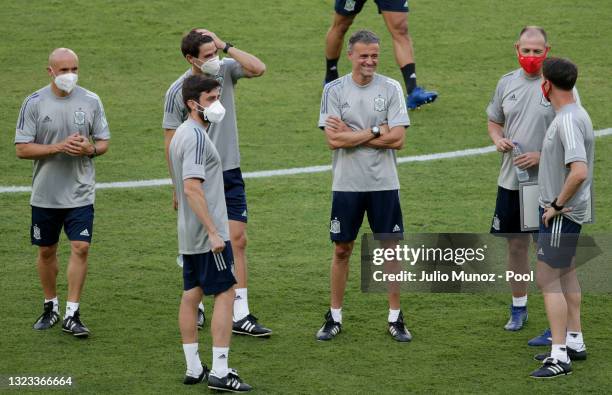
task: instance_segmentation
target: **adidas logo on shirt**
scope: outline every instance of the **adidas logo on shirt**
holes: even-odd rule
[[[84,229],[81,233],[80,231],[80,235],[83,236],[90,236],[90,232],[89,234],[88,229]]]
[[[45,117],[42,122],[44,123],[51,122],[52,120],[48,115],[46,116]]]
[[[512,94],[509,98],[508,100],[515,101],[517,101],[518,100],[515,94]]]

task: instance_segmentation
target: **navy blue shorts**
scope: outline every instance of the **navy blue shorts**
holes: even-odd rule
[[[549,221],[548,227],[545,227],[544,223],[540,220],[539,233],[537,245],[537,254],[538,260],[542,261],[554,268],[568,268],[576,254],[576,250],[580,232],[581,232],[581,225],[567,218],[562,215],[558,215]],[[540,219],[544,211],[540,206]]]
[[[333,191],[330,227],[330,239],[335,242],[349,242],[355,240],[362,224],[364,213],[367,213],[369,225],[376,239],[386,239],[399,240],[403,238],[403,221],[398,190],[387,190],[385,191],[357,192],[345,192]]]
[[[359,13],[367,0],[336,0],[334,9],[336,13],[346,16],[353,16]],[[380,13],[384,11],[397,12],[409,12],[408,3],[406,0],[374,0],[378,8],[378,12]]]
[[[247,223],[247,219],[248,215],[246,198],[245,185],[240,168],[237,168],[229,170],[223,172],[224,188],[228,217],[229,220],[232,220]]]
[[[205,295],[216,295],[230,289],[236,282],[234,274],[234,265],[232,249],[230,241],[226,241],[224,250],[220,253],[214,253],[211,251],[205,253],[189,255],[183,253],[183,270],[184,290],[187,291],[198,286],[202,289]]]
[[[40,246],[50,246],[54,245],[58,242],[62,228],[70,241],[83,241],[91,243],[93,233],[94,211],[93,205],[73,208],[45,208],[32,206],[32,222],[30,231],[32,244]]]
[[[521,231],[520,208],[520,199],[518,190],[508,190],[498,185],[498,190],[495,210],[490,230],[490,233],[495,234],[533,233],[537,233],[537,231]]]

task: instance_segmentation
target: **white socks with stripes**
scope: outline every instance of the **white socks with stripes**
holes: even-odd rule
[[[569,359],[567,353],[567,349],[565,344],[552,344],[551,355],[552,358],[556,359],[561,362],[568,363]]]
[[[187,367],[186,375],[193,377],[199,377],[203,370],[202,364],[199,357],[198,347],[198,343],[191,343],[189,344],[183,344],[183,348],[186,361]]]
[[[77,302],[73,302],[67,301],[65,315],[64,319],[68,318],[69,317],[73,317],[75,312],[77,311],[79,307],[79,303]]]
[[[229,347],[214,347],[213,345],[212,350],[213,357],[212,362],[212,367],[211,374],[219,378],[223,378],[229,373],[228,364],[229,351]]]
[[[52,302],[53,302],[53,310],[54,312],[59,314],[59,302],[57,296],[51,299],[46,299],[45,297],[45,303]]]
[[[241,320],[250,314],[248,303],[247,288],[236,288],[235,291],[234,307],[233,316],[233,321],[237,322]]]
[[[566,345],[576,351],[583,351],[587,348],[586,347],[584,343],[582,332],[574,332],[568,331],[566,335]]]

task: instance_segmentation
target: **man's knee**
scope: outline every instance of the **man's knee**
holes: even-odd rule
[[[508,240],[508,248],[509,254],[513,257],[525,257],[528,255],[530,240],[529,242],[529,238],[516,238]]]
[[[409,38],[408,22],[406,18],[402,16],[403,17],[396,17],[392,19],[388,25],[388,29],[393,39],[403,38],[404,39]]]
[[[337,260],[346,261],[349,259],[352,252],[352,247],[353,247],[352,243],[335,243],[335,245],[334,254],[337,259]]]
[[[78,241],[75,241],[71,242],[71,253],[75,255],[83,258],[87,257],[89,250],[90,244],[86,242]]]
[[[335,30],[342,34],[342,35],[346,34],[346,33],[352,24],[354,19],[354,17],[345,16],[338,14],[336,14],[331,29]]]
[[[40,260],[44,263],[50,263],[54,261],[56,257],[57,251],[57,244],[50,246],[40,246],[39,249],[39,254]]]
[[[248,239],[245,231],[242,231],[231,234],[231,240],[232,248],[235,249],[242,250],[246,249],[248,241]]]

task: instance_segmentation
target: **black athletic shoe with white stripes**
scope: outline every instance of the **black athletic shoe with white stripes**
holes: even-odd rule
[[[318,331],[316,335],[317,340],[321,341],[325,341],[333,339],[337,334],[341,332],[342,328],[342,323],[334,321],[330,310],[329,309],[325,316],[325,321],[322,327]]]
[[[399,342],[409,342],[412,340],[412,336],[410,332],[405,325],[403,318],[403,313],[400,311],[397,321],[388,323],[388,330],[391,335],[393,339]]]
[[[571,361],[579,361],[586,360],[587,358],[587,353],[586,348],[580,351],[574,349],[566,345],[567,349],[567,354]],[[549,353],[545,353],[534,355],[534,359],[538,361],[544,361],[545,359],[550,357],[550,351]]]
[[[36,330],[43,330],[48,329],[54,326],[59,320],[59,314],[53,310],[53,302],[52,301],[44,303],[44,309],[42,314],[38,318],[32,327]]]
[[[186,375],[185,376],[183,383],[186,385],[192,385],[200,383],[208,380],[208,376],[210,371],[206,365],[202,365],[202,373],[197,377]]]
[[[80,310],[77,309],[72,317],[66,317],[63,322],[62,327],[63,331],[71,334],[76,337],[85,338],[89,336],[90,332],[88,328],[84,325],[80,319]]]
[[[236,334],[252,336],[257,337],[268,337],[272,334],[272,330],[261,325],[255,316],[248,314],[246,317],[240,320],[233,323],[232,332]]]
[[[225,391],[237,393],[248,392],[253,388],[246,383],[245,384],[239,376],[236,370],[230,368],[228,374],[224,377],[219,378],[212,373],[208,374],[208,388],[220,391]]]
[[[197,323],[197,329],[200,330],[203,328],[205,321],[205,313],[203,309],[198,308]]]
[[[567,375],[571,374],[572,372],[571,362],[565,363],[553,358],[549,357],[544,360],[542,366],[538,369],[532,372],[530,376],[537,379],[546,378],[554,378],[558,376]]]

